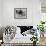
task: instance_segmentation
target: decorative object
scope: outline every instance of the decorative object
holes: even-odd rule
[[[16,27],[14,26],[7,25],[5,28],[5,32],[3,29],[4,33],[3,31],[3,42],[5,43],[9,43],[15,36],[16,31]]]
[[[21,30],[21,34],[26,31],[29,30],[30,30],[34,27],[32,26],[16,26],[19,27]]]
[[[14,8],[14,18],[17,19],[27,19],[27,8]]]
[[[45,26],[46,28],[46,26],[43,25],[46,23],[44,21],[40,21],[40,23],[41,24],[37,25],[37,29],[40,30],[42,35],[40,36],[44,37],[44,28]]]

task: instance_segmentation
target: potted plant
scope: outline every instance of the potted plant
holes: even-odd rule
[[[40,30],[40,31],[42,35],[43,38],[44,36],[44,29],[45,25],[44,27],[45,22],[44,21],[40,21],[40,23],[41,24],[37,25],[37,29]]]
[[[31,40],[32,42],[33,40],[33,46],[36,46],[36,44],[38,40],[37,36],[33,36]]]

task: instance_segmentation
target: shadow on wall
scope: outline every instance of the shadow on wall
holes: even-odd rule
[[[0,40],[3,40],[3,33],[5,30],[5,28],[4,27],[0,27]]]

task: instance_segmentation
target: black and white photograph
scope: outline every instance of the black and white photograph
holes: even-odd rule
[[[27,19],[27,8],[14,8],[14,18],[17,19]]]

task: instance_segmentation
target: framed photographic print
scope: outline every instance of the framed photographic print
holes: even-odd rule
[[[17,19],[27,19],[27,8],[14,8],[14,18]]]

